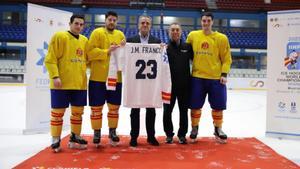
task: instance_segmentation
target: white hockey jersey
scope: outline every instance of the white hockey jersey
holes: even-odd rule
[[[136,108],[160,108],[164,102],[165,103],[170,104],[171,94],[171,78],[169,65],[167,53],[165,48],[161,48],[160,44],[148,44],[132,43],[128,43],[123,47],[119,47],[116,51],[112,52],[110,59],[109,69],[109,73],[107,81],[107,90],[115,90],[116,86],[117,78],[117,71],[122,71],[123,81],[123,104],[125,107]]]

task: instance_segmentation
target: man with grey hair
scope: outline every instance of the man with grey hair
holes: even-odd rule
[[[152,21],[151,17],[143,15],[139,17],[139,25],[138,23],[139,34],[134,36],[127,39],[127,42],[132,43],[153,44],[160,44],[161,40],[151,35],[150,34],[151,25]],[[148,107],[150,108],[146,108],[146,122],[147,138],[147,142],[152,145],[154,146],[158,146],[159,144],[155,137],[155,119],[156,113],[154,108]],[[131,134],[130,146],[135,147],[137,146],[137,139],[139,135],[140,121],[140,109],[138,108],[132,108],[130,118],[131,116],[131,129],[130,136]]]
[[[169,37],[170,39],[168,45],[167,52],[171,73],[172,88],[171,93],[171,104],[164,104],[164,109],[163,120],[164,130],[167,137],[165,142],[169,144],[173,143],[173,139],[174,133],[173,134],[172,113],[175,104],[176,98],[178,103],[180,119],[179,124],[179,129],[177,134],[179,143],[182,144],[187,144],[186,135],[188,127],[188,111],[190,80],[190,62],[193,58],[193,51],[191,45],[186,43],[181,39],[182,31],[181,25],[178,23],[172,23],[169,27]]]

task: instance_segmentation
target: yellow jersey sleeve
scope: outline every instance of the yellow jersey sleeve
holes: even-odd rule
[[[117,30],[114,30],[110,32],[105,29],[107,28],[96,28],[92,33],[89,40],[87,50],[88,60],[91,72],[90,79],[94,81],[105,82],[107,78],[109,65],[110,55],[109,57],[108,51],[109,47],[113,44],[120,45],[121,41],[125,39],[125,35],[121,31]],[[121,80],[121,73],[118,73],[118,82],[122,81]]]
[[[194,54],[192,72],[192,76],[195,77],[209,79],[219,79],[222,73],[229,73],[232,60],[231,59],[230,47],[228,39],[224,34],[217,32],[213,32],[207,35],[201,30],[197,31],[193,31],[189,34],[186,42],[191,44],[193,48]]]
[[[58,65],[57,67],[58,61],[58,59],[62,57],[63,55],[63,49],[65,45],[64,43],[64,39],[63,34],[59,32],[60,33],[56,33],[51,39],[48,49],[48,53],[45,58],[45,60],[44,62],[47,69],[48,70],[50,79],[54,78],[59,76]]]
[[[229,41],[226,35],[224,35],[220,37],[219,49],[220,49],[219,53],[222,65],[221,73],[229,73],[231,64],[232,62],[230,47]]]
[[[108,48],[110,48],[106,45],[105,44],[106,39],[104,31],[100,28],[97,28],[92,32],[88,43],[87,48],[88,61],[97,60],[103,60],[107,59],[108,55]]]
[[[68,90],[87,90],[86,61],[86,45],[88,40],[85,36],[81,35],[77,38],[70,34],[70,33],[66,31],[64,32],[59,32],[54,35],[51,40],[48,49],[48,53],[46,57],[44,62],[49,74],[50,82],[50,88],[55,89],[53,82],[53,77],[59,77],[62,83],[62,87],[59,89]]]

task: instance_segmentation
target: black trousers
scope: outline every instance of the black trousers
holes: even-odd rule
[[[133,108],[132,107],[130,116],[131,118],[131,133],[130,131],[131,138],[135,139],[139,136],[140,124],[140,108]],[[155,137],[155,119],[156,115],[155,108],[146,108],[146,129],[148,138],[152,138]]]
[[[176,98],[177,98],[179,109],[179,113],[180,117],[179,122],[179,128],[177,136],[180,137],[185,137],[188,129],[188,105],[189,93],[188,91],[184,91],[180,90],[182,91],[172,91],[171,98],[171,103],[169,104],[164,104],[163,122],[164,130],[166,134],[167,137],[173,137],[174,135],[173,131],[172,114],[173,109],[175,104]]]

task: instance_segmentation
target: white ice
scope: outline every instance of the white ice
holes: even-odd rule
[[[25,107],[26,101],[25,90],[25,86],[7,86],[1,85],[0,88],[0,143],[0,169],[8,169],[13,167],[50,145],[50,136],[49,132],[45,133],[28,135],[23,135],[22,131],[25,127]],[[300,141],[265,137],[266,125],[266,91],[246,91],[228,90],[228,107],[224,114],[224,122],[223,129],[229,137],[256,137],[278,153],[287,158],[300,165]],[[213,136],[213,128],[211,115],[209,105],[205,103],[199,128],[199,137],[204,136]],[[121,107],[119,121],[118,134],[125,135],[129,135],[130,129],[130,109]],[[156,124],[156,136],[164,136],[162,117],[162,109],[157,109]],[[89,118],[90,111],[88,107],[86,107],[83,122],[82,134],[92,134]],[[173,112],[173,116],[174,132],[177,132],[179,121],[178,107],[176,105]],[[140,135],[146,135],[145,124],[145,110],[141,109],[141,126]],[[108,133],[106,113],[106,108],[103,115],[104,119],[102,133],[103,135]],[[66,135],[70,132],[66,130],[62,135]]]

